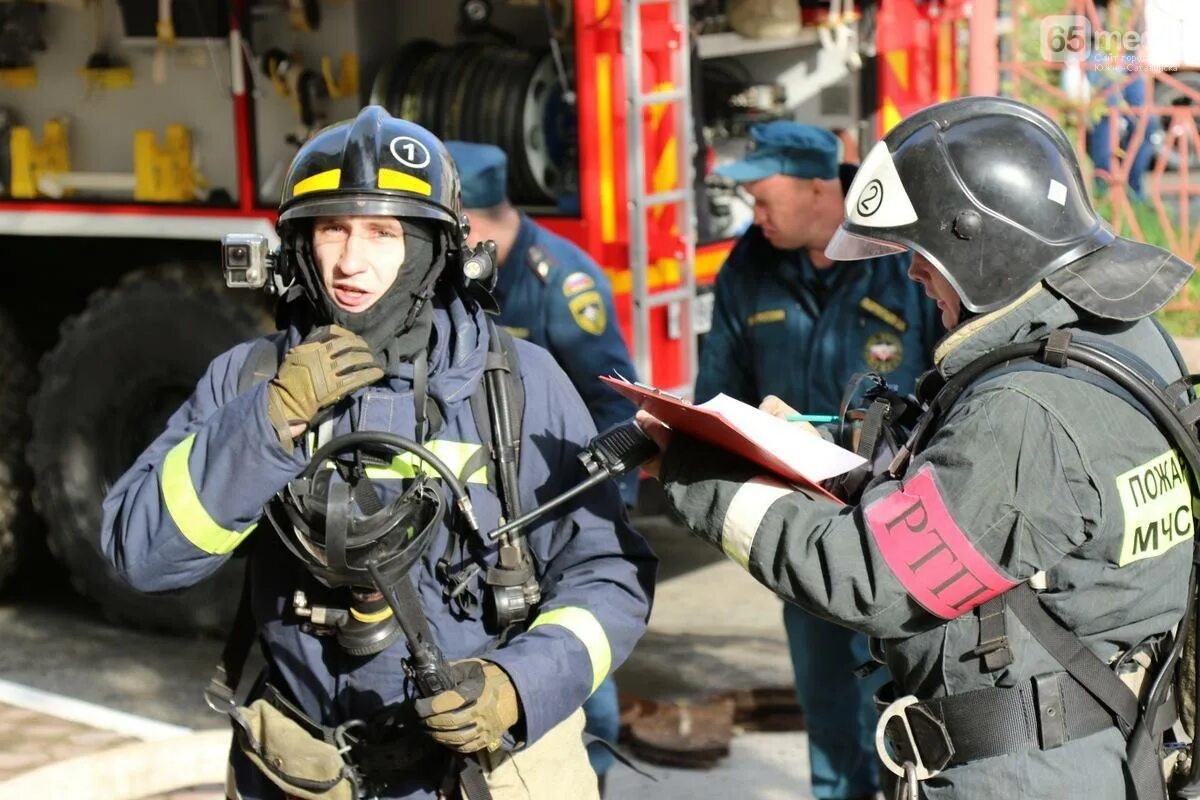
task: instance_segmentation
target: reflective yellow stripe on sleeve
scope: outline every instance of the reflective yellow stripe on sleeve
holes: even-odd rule
[[[594,693],[607,676],[611,666],[612,657],[608,638],[596,617],[587,609],[580,607],[561,607],[540,614],[529,627],[530,631],[542,625],[557,625],[567,629],[583,644],[588,654],[593,672],[593,680],[590,693]]]
[[[162,494],[168,513],[186,539],[202,551],[212,554],[225,554],[234,550],[255,528],[256,524],[240,532],[225,529],[212,519],[201,503],[191,479],[188,462],[195,438],[194,433],[181,441],[168,452],[164,460],[162,478]]]
[[[760,526],[771,505],[778,499],[795,491],[789,486],[771,477],[759,476],[742,484],[729,502],[722,524],[721,545],[726,555],[744,569],[748,570],[751,551]]]

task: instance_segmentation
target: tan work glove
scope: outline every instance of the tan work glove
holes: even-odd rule
[[[268,385],[268,416],[285,450],[292,452],[296,426],[300,431],[314,419],[318,412],[359,389],[379,380],[385,375],[364,339],[340,326],[332,325],[314,329],[304,340],[287,352],[275,376]]]
[[[499,747],[501,738],[519,719],[520,709],[517,694],[507,673],[495,663],[476,659],[452,662],[451,668],[460,683],[460,689],[445,691],[428,698],[417,699],[415,707],[422,724],[433,739],[447,748],[463,754],[470,754],[483,749],[494,750]]]

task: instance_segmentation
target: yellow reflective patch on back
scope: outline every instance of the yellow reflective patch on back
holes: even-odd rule
[[[394,189],[408,191],[426,196],[432,196],[432,187],[428,182],[408,173],[387,168],[379,168],[377,180],[377,187],[383,189]]]
[[[748,324],[752,326],[765,323],[780,322],[786,318],[786,311],[783,309],[775,309],[773,310],[759,311],[748,318]]]
[[[1138,560],[1161,555],[1178,544],[1192,539],[1194,532],[1192,501],[1187,474],[1175,451],[1167,452],[1116,477],[1116,483],[1124,516],[1124,532],[1118,564],[1123,566]]]
[[[602,297],[598,291],[588,291],[568,299],[568,305],[572,316],[578,326],[587,333],[594,335],[600,335],[605,331],[607,322],[605,308]]]
[[[293,197],[310,192],[337,189],[340,184],[340,169],[335,168],[314,175],[300,181],[293,187],[292,195]]]

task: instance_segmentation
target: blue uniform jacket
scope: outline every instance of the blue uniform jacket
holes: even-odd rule
[[[695,395],[699,403],[721,392],[753,405],[772,393],[804,413],[837,414],[845,388],[855,373],[875,370],[902,392],[911,392],[917,377],[929,368],[934,345],[943,332],[936,304],[924,295],[922,287],[907,278],[908,255],[896,255],[836,265],[827,270],[814,269],[805,251],[779,251],[768,242],[757,225],[744,233],[717,275],[712,328],[703,345]]]
[[[282,546],[267,522],[254,529],[265,503],[306,465],[305,446],[286,454],[268,421],[265,382],[237,395],[238,374],[253,343],[244,343],[215,359],[187,403],[170,418],[167,427],[112,489],[104,502],[102,548],[121,575],[138,589],[153,593],[187,586],[214,572],[245,536],[261,537],[251,559],[253,608],[270,681],[288,693],[307,714],[329,726],[360,717],[413,694],[400,662],[408,653],[403,639],[375,657],[352,657],[332,640],[303,633],[290,607],[293,591],[303,589],[313,603],[344,603],[343,596],[318,584]],[[657,561],[642,538],[629,525],[614,484],[608,482],[528,531],[543,595],[534,623],[501,647],[478,607],[457,617],[446,604],[434,569],[450,534],[444,525],[412,572],[436,642],[449,660],[478,655],[498,663],[511,677],[520,698],[522,718],[505,747],[533,742],[578,708],[601,681],[625,659],[646,628]],[[575,455],[596,431],[576,391],[545,350],[517,342],[525,393],[519,491],[528,510],[586,477]],[[481,315],[471,316],[457,299],[435,312],[436,345],[430,360],[429,392],[446,419],[430,448],[454,469],[461,467],[480,442],[468,400],[480,382],[488,343]],[[411,438],[415,429],[409,364],[407,370],[356,393],[336,419],[335,434],[349,433],[352,415],[359,429],[389,431]],[[496,527],[501,509],[481,470],[466,484],[484,532]],[[240,791],[245,798],[277,798],[280,793],[237,752],[233,756]],[[498,555],[493,544],[469,542],[470,556],[456,548],[455,569],[465,557],[485,564],[470,590],[483,597],[483,573]],[[414,776],[411,785],[396,786],[387,797],[433,797],[433,776]],[[377,481],[385,504],[400,481]],[[299,340],[299,332],[290,330],[290,344]]]
[[[546,348],[567,374],[587,406],[598,431],[633,417],[634,405],[598,380],[597,376],[618,373],[632,381],[638,379],[627,346],[617,325],[610,283],[598,265],[575,244],[543,228],[521,212],[521,226],[513,248],[500,269],[496,296],[502,310],[498,319],[514,335]],[[628,506],[636,504],[638,475],[636,469],[621,481],[621,493]]]

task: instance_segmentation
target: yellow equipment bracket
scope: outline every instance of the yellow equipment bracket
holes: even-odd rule
[[[70,171],[65,120],[53,119],[45,122],[43,126],[42,144],[35,142],[30,128],[21,126],[12,127],[10,138],[11,183],[10,192],[13,199],[30,199],[38,196],[37,183],[40,176]]]
[[[37,87],[37,70],[32,66],[0,68],[0,85],[16,89],[28,89]]]
[[[159,147],[155,133],[149,130],[139,130],[135,132],[133,151],[135,184],[134,197],[135,201],[156,202],[189,202],[195,200],[198,181],[197,173],[192,164],[190,133],[186,127],[180,124],[169,124],[166,129],[163,146]]]
[[[133,87],[133,73],[131,67],[110,67],[106,68],[84,68],[80,70],[89,89],[124,89]]]
[[[352,53],[346,53],[341,56],[339,68],[339,75],[336,81],[333,76],[331,58],[327,56],[321,58],[321,71],[330,97],[334,99],[356,95],[359,87],[359,67],[356,55]]]

